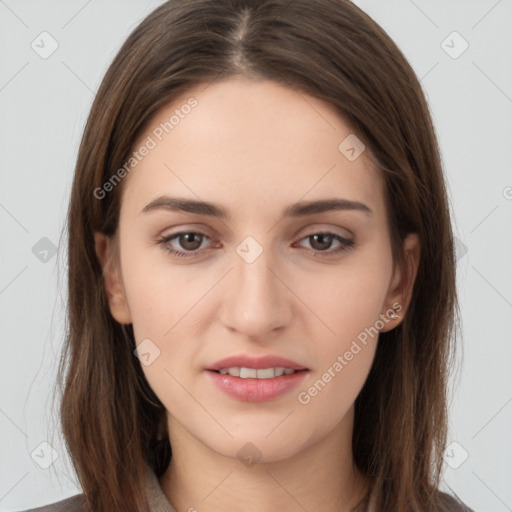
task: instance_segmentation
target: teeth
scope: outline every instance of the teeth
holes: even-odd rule
[[[257,376],[258,370],[256,369],[241,367],[239,373],[239,377],[242,378],[257,378]]]
[[[250,378],[267,379],[277,377],[284,375],[289,375],[295,372],[295,370],[287,368],[280,367],[263,369],[257,369],[242,367],[231,367],[229,368],[224,368],[219,370],[219,374],[220,373],[224,375],[228,374],[232,376],[243,378]]]

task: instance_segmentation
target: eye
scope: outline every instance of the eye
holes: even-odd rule
[[[157,243],[167,252],[181,258],[194,257],[199,253],[205,239],[211,239],[205,234],[200,232],[186,231],[175,233],[158,239]],[[313,251],[315,256],[319,254],[327,256],[334,255],[353,247],[355,243],[354,241],[343,237],[335,233],[329,232],[314,233],[302,238],[300,241],[310,241],[310,246]],[[333,250],[327,250],[332,246],[333,242],[338,242],[338,246]],[[170,242],[176,239],[178,248]],[[180,251],[179,247],[184,249]]]
[[[317,233],[311,234],[300,240],[308,240],[312,249],[315,253],[321,253],[321,255],[329,256],[335,254],[337,254],[350,248],[354,247],[355,242],[354,241],[343,237],[335,233],[329,232],[321,232]],[[328,250],[332,245],[333,241],[338,241],[338,247],[333,250]]]
[[[189,231],[187,232],[181,232],[166,236],[158,240],[163,249],[172,254],[179,257],[191,257],[196,255],[201,246],[204,239],[209,237],[203,233]],[[175,239],[178,239],[179,244],[184,250],[175,249],[170,242]]]

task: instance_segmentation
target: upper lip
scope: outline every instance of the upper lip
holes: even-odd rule
[[[241,367],[257,369],[261,369],[281,367],[297,370],[307,369],[307,368],[294,361],[278,356],[273,355],[255,356],[243,354],[239,355],[234,355],[218,361],[205,369],[208,370],[219,370],[224,368]]]

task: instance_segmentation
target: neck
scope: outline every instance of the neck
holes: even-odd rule
[[[309,511],[336,512],[351,512],[368,492],[368,480],[354,467],[351,446],[351,438],[353,422],[353,410],[350,411],[333,432],[316,443],[312,444],[284,459],[268,462],[260,462],[248,467],[238,459],[219,454],[191,435],[179,424],[171,420],[169,424],[169,436],[173,453],[169,467],[159,480],[162,490],[177,511],[201,510],[211,512],[230,512],[241,509],[259,512],[278,510],[285,512]]]

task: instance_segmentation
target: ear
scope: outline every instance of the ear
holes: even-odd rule
[[[419,238],[416,233],[409,233],[404,241],[403,248],[405,255],[405,269],[403,270],[397,266],[390,285],[382,313],[388,320],[380,331],[385,332],[391,330],[400,324],[405,315],[410,303],[417,273],[419,265],[421,248]]]
[[[131,315],[129,310],[123,285],[116,251],[116,240],[102,233],[96,232],[94,234],[96,255],[103,270],[103,275],[104,285],[109,305],[110,311],[115,320],[122,324],[128,324],[132,323]]]

